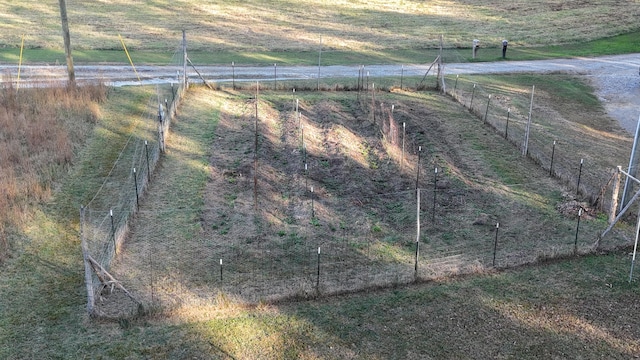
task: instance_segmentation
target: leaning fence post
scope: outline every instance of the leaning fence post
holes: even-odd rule
[[[484,118],[484,122],[487,123],[488,117],[488,111],[492,95],[490,94],[488,98],[488,100],[487,104]]]
[[[530,104],[530,106],[527,123],[525,127],[524,142],[523,140],[522,155],[524,157],[526,157],[528,153],[528,145],[530,133],[531,124],[532,120],[532,115],[533,101],[535,89],[535,84],[532,88]]]
[[[618,199],[619,191],[621,183],[621,166],[617,166],[616,171],[612,193],[612,197],[611,206],[609,214],[609,224],[612,224],[614,222],[616,215],[616,210],[618,206]]]
[[[629,283],[631,283],[633,278],[633,272],[635,264],[636,257],[637,251],[638,238],[640,233],[640,213],[639,211],[635,234],[635,238],[631,265],[629,277]]]

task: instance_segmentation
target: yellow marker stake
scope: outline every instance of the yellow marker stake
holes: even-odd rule
[[[138,81],[140,81],[140,78],[137,72],[130,56],[127,49],[125,44],[120,34],[118,34],[119,38],[121,42],[125,52],[132,67],[137,77]]]
[[[19,90],[19,85],[21,69],[22,58],[23,56],[24,38],[24,33],[22,36],[19,61],[18,69],[17,82],[16,86],[16,90]]]

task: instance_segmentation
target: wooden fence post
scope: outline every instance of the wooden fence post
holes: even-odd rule
[[[614,176],[611,205],[609,213],[609,224],[612,224],[615,219],[616,214],[616,210],[618,206],[618,199],[619,191],[621,183],[621,168],[619,165],[616,169],[616,172]]]
[[[534,93],[535,89],[535,84],[532,88],[530,106],[529,114],[528,115],[528,119],[525,130],[524,140],[522,150],[522,156],[527,156],[528,150],[528,145],[530,130],[532,119],[532,110]]]
[[[85,282],[87,294],[87,311],[90,316],[93,315],[95,302],[93,287],[92,269],[88,259],[88,246],[86,240],[84,229],[85,217],[85,209],[82,205],[80,208],[80,233],[81,247],[83,255],[84,268],[85,272]]]

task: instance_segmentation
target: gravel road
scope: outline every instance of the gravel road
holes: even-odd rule
[[[619,121],[622,127],[634,134],[640,114],[640,54],[584,58],[528,61],[510,61],[475,63],[454,63],[445,65],[445,72],[449,75],[462,74],[537,73],[563,72],[587,77],[595,88],[598,96],[611,116]],[[136,74],[130,66],[118,65],[76,65],[75,70],[78,81],[101,79],[111,85],[117,86],[176,82],[182,67],[172,66],[138,66]],[[66,79],[66,66],[58,65],[30,65],[20,67],[21,82],[48,81]],[[237,66],[233,69],[237,81],[251,81],[273,79],[274,67]],[[282,80],[305,79],[315,79],[318,75],[318,66],[277,66],[277,77]],[[232,66],[198,66],[198,71],[207,79],[211,79],[217,82],[230,82],[232,78]],[[323,66],[320,70],[320,78],[358,77],[358,66]],[[401,65],[370,65],[365,68],[372,77],[401,75]],[[429,64],[422,65],[404,65],[404,76],[421,76],[427,71]],[[14,65],[0,65],[0,73],[5,74],[2,81],[5,82],[17,79],[18,67]],[[197,74],[192,68],[188,68],[189,77],[198,80]]]

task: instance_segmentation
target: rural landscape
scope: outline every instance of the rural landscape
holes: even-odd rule
[[[619,211],[634,135],[612,106],[616,98],[633,98],[640,90],[639,2],[561,1],[314,1],[66,1],[58,3],[7,2],[0,5],[0,85],[0,359],[627,359],[640,357],[639,280],[633,272],[638,205]],[[530,60],[603,58],[615,70],[544,70],[455,72],[453,64],[508,66]],[[74,63],[96,73],[73,81],[55,76],[68,63],[61,28],[61,3],[66,7]],[[154,78],[154,68],[173,74],[171,79]],[[296,67],[312,69],[304,76],[286,74]],[[347,68],[345,74],[327,75],[331,66]],[[636,118],[640,113],[630,102],[623,110]],[[475,38],[481,43],[476,56],[471,49]],[[383,65],[383,76],[367,71]],[[208,77],[203,67],[223,74]],[[405,69],[420,67],[419,76]]]

